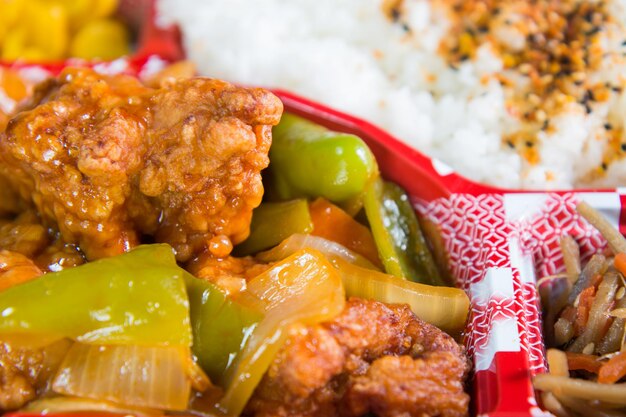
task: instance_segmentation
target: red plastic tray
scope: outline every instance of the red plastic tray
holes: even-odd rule
[[[574,212],[574,206],[582,198],[604,213],[622,232],[626,233],[626,189],[564,191],[547,193],[497,189],[472,182],[460,176],[440,162],[432,160],[369,123],[284,91],[274,90],[286,105],[284,109],[336,130],[356,134],[366,141],[376,156],[383,175],[404,187],[411,196],[417,210],[428,219],[439,225],[450,260],[450,270],[457,279],[457,285],[467,291],[472,301],[471,315],[464,341],[475,364],[471,382],[474,415],[500,417],[549,415],[539,409],[531,382],[532,375],[545,371],[544,347],[542,343],[540,317],[535,287],[536,277],[555,273],[563,269],[558,240],[563,233],[573,235],[582,247],[583,259],[606,245],[602,238]],[[174,61],[184,56],[176,28],[159,28],[154,23],[153,12],[150,8],[141,33],[138,51],[133,57],[111,63],[97,63],[72,60],[40,66],[53,74],[68,65],[90,65],[101,71],[140,74],[155,62]],[[30,68],[33,64],[0,63],[19,68]]]

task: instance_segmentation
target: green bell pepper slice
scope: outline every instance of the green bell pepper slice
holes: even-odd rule
[[[381,260],[387,273],[398,277],[425,284],[436,285],[446,285],[436,265],[407,194],[398,186],[390,182],[386,182],[379,178],[369,184],[364,195],[364,208],[378,251]]]
[[[52,338],[69,338],[86,343],[191,346],[192,338],[189,316],[189,306],[183,277],[187,273],[178,267],[171,247],[165,244],[140,246],[125,254],[88,263],[84,265],[44,275],[34,280],[10,288],[0,293],[0,337],[13,335]]]
[[[249,237],[235,248],[235,254],[240,256],[254,254],[262,250],[268,249],[277,245],[293,234],[305,234],[310,233],[313,229],[313,225],[309,210],[307,199],[297,199],[295,200],[280,202],[269,202],[263,203],[253,211]]]
[[[225,382],[224,377],[225,372],[245,346],[252,333],[263,318],[263,312],[240,304],[233,300],[213,283],[187,274],[185,279],[189,298],[193,338],[192,353],[198,358],[198,363],[214,383],[223,386]]]
[[[368,183],[379,174],[375,158],[365,143],[358,136],[331,131],[321,126],[291,114],[284,114],[279,124],[273,128],[273,141],[270,151],[270,176],[273,182],[274,192],[280,199],[289,199],[301,197],[323,197],[336,203],[342,203],[359,197]]]

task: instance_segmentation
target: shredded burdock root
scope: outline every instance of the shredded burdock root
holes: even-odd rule
[[[486,84],[494,78],[505,88],[508,112],[522,123],[517,130],[503,135],[502,144],[517,151],[529,165],[536,165],[541,161],[540,148],[541,136],[554,132],[555,126],[551,124],[552,119],[562,113],[574,111],[581,115],[590,114],[598,103],[607,103],[620,95],[625,86],[625,77],[597,75],[610,72],[611,68],[625,63],[623,29],[615,17],[609,1],[557,0],[434,0],[434,4],[443,8],[451,22],[447,36],[443,36],[439,51],[451,68],[458,69],[464,61],[479,61],[478,50],[486,46],[501,60],[503,69],[482,80]],[[601,163],[587,175],[590,181],[603,177],[612,162],[625,156],[626,150],[622,121],[609,122],[611,114],[597,131],[608,139]],[[411,31],[405,11],[404,0],[385,0],[383,4],[383,11],[388,18],[400,24],[407,32]]]
[[[535,376],[534,387],[540,391],[543,407],[561,417],[582,415],[613,416],[626,416],[626,341],[625,337],[626,319],[626,239],[597,211],[583,201],[577,207],[577,212],[599,230],[615,256],[596,254],[581,269],[579,252],[572,237],[562,237],[561,246],[567,273],[543,278],[537,283],[544,310],[544,335],[547,348],[547,361],[551,373]],[[572,281],[572,275],[577,275],[576,280]]]

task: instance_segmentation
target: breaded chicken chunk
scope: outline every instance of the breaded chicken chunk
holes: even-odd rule
[[[271,127],[279,122],[283,103],[267,90],[241,88],[222,81],[204,78],[195,78],[173,82],[159,89],[147,88],[132,76],[103,76],[89,69],[65,69],[59,77],[38,87],[30,104],[9,121],[5,132],[0,134],[0,174],[13,185],[23,200],[35,206],[45,225],[57,229],[65,243],[78,244],[89,260],[118,254],[139,243],[143,236],[173,245],[179,261],[185,261],[208,247],[211,239],[229,240],[235,244],[247,238],[252,210],[260,203],[263,192],[260,171],[269,164],[268,153],[271,142]]]
[[[470,368],[468,360],[462,348],[449,336],[437,328],[417,318],[406,305],[390,305],[374,301],[351,298],[347,303],[343,313],[330,322],[317,325],[293,327],[287,342],[274,361],[249,403],[246,412],[257,417],[317,417],[377,415],[383,417],[464,416],[468,414],[469,397],[464,390],[464,380]]]

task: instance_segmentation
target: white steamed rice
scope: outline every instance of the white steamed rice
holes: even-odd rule
[[[511,95],[496,77],[503,72],[503,61],[488,44],[480,45],[475,56],[453,69],[439,51],[440,42],[448,33],[451,21],[442,8],[424,0],[405,0],[404,20],[412,30],[408,33],[381,12],[381,0],[162,0],[157,3],[163,19],[181,25],[188,57],[196,62],[201,74],[246,84],[287,89],[373,122],[422,152],[442,160],[463,175],[478,181],[509,188],[548,189],[593,186],[613,187],[626,184],[626,158],[614,154],[602,173],[598,172],[609,151],[606,125],[610,119],[612,129],[622,129],[626,113],[626,95],[620,91],[612,92],[608,100],[594,104],[590,113],[580,103],[572,103],[566,110],[550,119],[552,129],[536,134],[538,160],[530,162],[520,150],[506,145],[501,138],[524,127],[507,102]],[[602,34],[602,47],[621,56],[626,18],[626,1],[612,1],[611,10],[615,23]],[[611,58],[589,77],[599,82],[624,83],[626,68],[623,60]],[[525,39],[518,34],[504,29],[494,35],[514,47]]]

